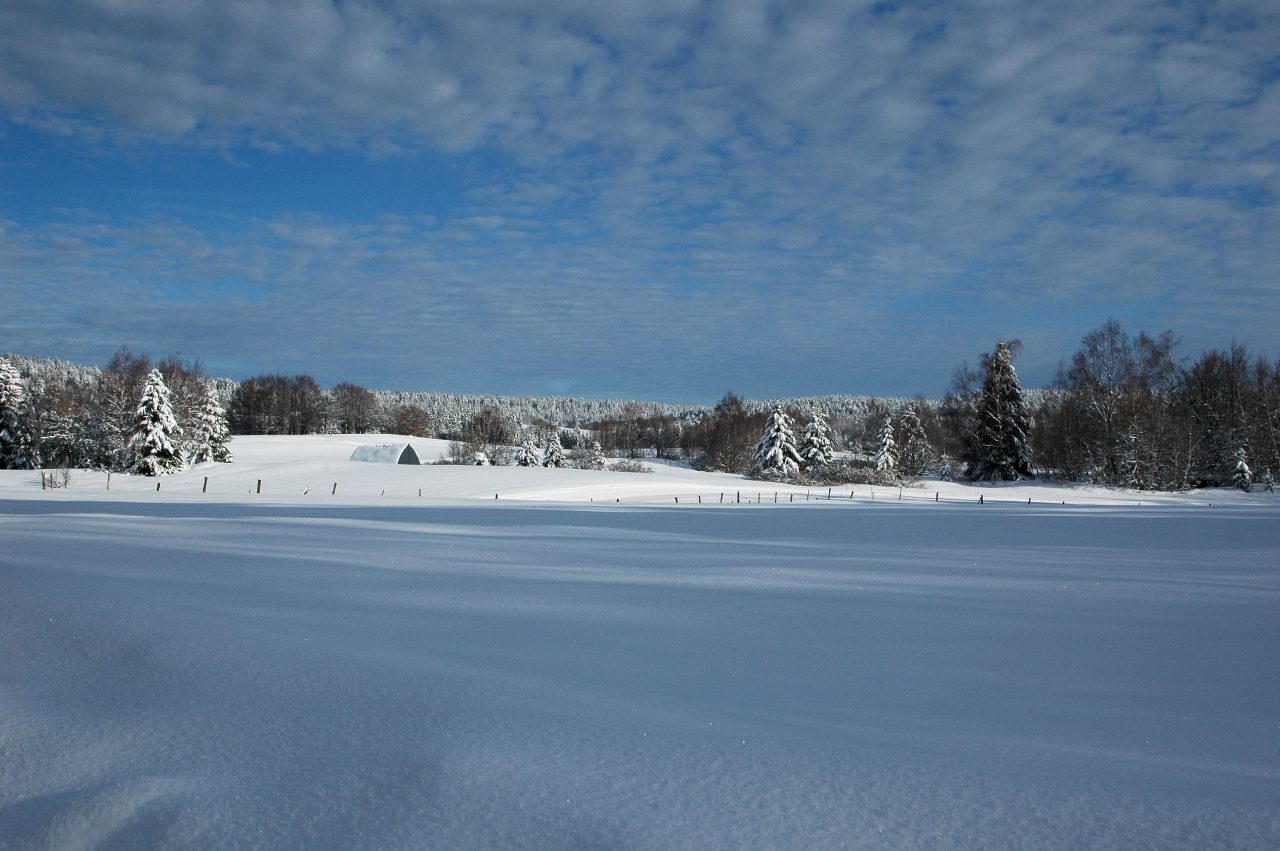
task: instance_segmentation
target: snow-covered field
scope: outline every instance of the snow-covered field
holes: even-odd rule
[[[398,467],[345,461],[360,438],[237,438],[235,465],[206,465],[160,482],[76,472],[70,488],[41,491],[38,473],[0,473],[0,848],[83,848],[1234,848],[1280,848],[1280,504],[1270,495],[1222,491],[1156,495],[1071,487],[928,485],[903,493],[847,490],[835,500],[772,504],[718,504],[713,495],[763,492],[758,483],[660,465],[652,475],[502,468]],[[444,445],[413,440],[422,458],[436,458]]]

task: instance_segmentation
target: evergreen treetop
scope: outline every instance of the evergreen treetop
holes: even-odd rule
[[[834,455],[834,450],[824,412],[816,408],[811,411],[810,420],[804,431],[804,437],[798,450],[800,455],[802,468],[807,471],[818,469],[832,462]]]
[[[797,449],[789,418],[780,405],[776,404],[766,424],[764,433],[759,442],[753,459],[752,472],[756,474],[777,475],[787,478],[797,475],[802,461]]]
[[[592,440],[588,449],[581,463],[583,469],[600,470],[604,470],[607,465],[607,459],[598,440]]]
[[[1251,489],[1252,477],[1252,472],[1247,463],[1245,449],[1242,447],[1235,452],[1235,460],[1232,477],[1233,484],[1243,491],[1247,492]]]
[[[921,476],[934,469],[935,455],[914,406],[907,406],[900,415],[898,424],[899,444],[899,466],[903,474],[909,476]]]
[[[1000,341],[989,356],[983,358],[984,380],[980,398],[977,428],[970,443],[967,475],[972,479],[999,480],[1016,480],[1020,478],[1034,478],[1030,442],[1031,418],[1022,389],[1012,363],[1013,349],[1018,346],[1017,342]]]
[[[184,466],[181,454],[174,444],[180,434],[170,401],[168,389],[159,370],[154,368],[148,375],[141,399],[136,412],[127,454],[126,471],[137,475],[155,476],[180,471]]]
[[[542,454],[531,433],[525,433],[521,446],[516,450],[515,461],[516,466],[531,467],[538,467],[542,465]]]
[[[878,434],[878,447],[875,462],[876,471],[894,474],[898,461],[898,452],[892,424],[891,416],[886,414],[883,424]]]
[[[566,462],[562,444],[558,432],[554,432],[548,435],[547,441],[547,445],[544,451],[542,461],[542,466],[553,468],[562,468],[566,466]]]
[[[0,469],[33,469],[38,463],[37,453],[33,445],[24,419],[25,411],[25,394],[22,380],[17,371],[7,360],[0,360]]]
[[[201,404],[195,415],[195,421],[191,444],[190,462],[194,464],[209,461],[228,463],[232,462],[233,458],[229,448],[229,435],[226,414],[216,399],[212,385],[208,384]]]

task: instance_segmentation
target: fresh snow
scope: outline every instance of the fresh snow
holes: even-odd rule
[[[208,464],[156,480],[76,471],[69,488],[41,491],[38,471],[0,471],[0,848],[285,848],[1280,848],[1280,527],[1274,495],[1233,490],[1157,495],[1079,487],[935,483],[904,489],[836,488],[835,499],[772,503],[771,495],[807,492],[654,462],[652,475],[536,468],[366,465],[348,460],[356,444],[406,439],[425,460],[446,451],[441,442],[367,435],[233,439],[234,465]],[[711,504],[711,494],[764,491],[763,505]]]

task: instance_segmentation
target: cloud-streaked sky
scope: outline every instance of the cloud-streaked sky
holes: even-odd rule
[[[726,388],[754,397],[824,393],[939,394],[955,365],[1006,337],[1023,339],[1019,369],[1027,384],[1045,384],[1082,335],[1112,316],[1132,330],[1177,330],[1186,354],[1238,340],[1274,357],[1280,348],[1280,3],[1256,2],[681,2],[677,0],[385,1],[4,0],[0,20],[0,349],[101,363],[122,343],[149,354],[200,357],[214,375],[308,371],[325,385],[347,380],[375,387],[469,392],[548,393],[713,402]]]

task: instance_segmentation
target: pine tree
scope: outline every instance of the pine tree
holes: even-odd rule
[[[515,457],[515,465],[525,467],[539,467],[542,463],[542,454],[531,433],[526,433],[523,438],[521,446],[517,449]]]
[[[180,434],[169,399],[169,393],[159,369],[153,369],[147,377],[143,394],[137,409],[128,449],[126,471],[140,475],[155,476],[180,471],[184,465],[181,455],[173,443]]]
[[[876,471],[894,475],[898,462],[898,453],[890,414],[886,414],[884,422],[878,434],[878,447],[875,460]]]
[[[1031,468],[1032,457],[1029,440],[1031,419],[1012,361],[1013,349],[1017,344],[1001,341],[990,355],[983,358],[984,376],[977,427],[970,444],[967,475],[972,479],[1001,480],[1016,480],[1023,477],[1034,477]]]
[[[801,459],[795,444],[795,439],[791,427],[790,420],[779,403],[773,409],[757,447],[753,460],[752,472],[755,474],[776,475],[786,478],[795,476],[799,471]]]
[[[228,463],[233,461],[229,446],[229,437],[226,414],[219,404],[214,393],[213,385],[206,385],[204,398],[194,417],[195,423],[192,438],[192,448],[189,461],[194,464],[209,461]]]
[[[542,466],[552,468],[562,468],[567,466],[561,441],[558,432],[552,432],[547,439],[547,445],[544,451],[542,459]]]
[[[914,407],[909,406],[899,415],[898,432],[900,436],[899,467],[904,475],[917,477],[925,474],[933,468],[935,461],[935,453],[920,422],[919,417]]]
[[[811,411],[810,422],[806,425],[802,442],[798,450],[801,460],[801,467],[806,471],[817,470],[829,464],[835,455],[824,412],[816,408]]]
[[[598,440],[591,440],[590,446],[581,462],[582,469],[599,470],[604,470],[607,465],[607,459]]]
[[[25,395],[22,381],[16,369],[6,360],[0,360],[0,469],[19,470],[35,468],[39,460],[24,420],[25,408]]]
[[[1235,460],[1232,478],[1233,484],[1238,488],[1246,492],[1250,491],[1252,479],[1252,472],[1247,464],[1246,455],[1244,448],[1238,448],[1235,454]]]

